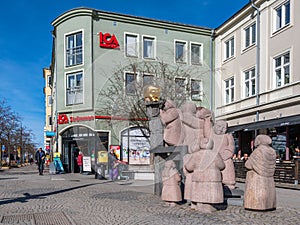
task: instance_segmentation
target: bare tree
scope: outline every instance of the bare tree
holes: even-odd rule
[[[130,121],[130,125],[148,128],[148,121],[143,119],[148,117],[147,116],[145,104],[143,97],[143,88],[147,85],[152,85],[159,86],[161,90],[161,98],[173,100],[179,108],[185,101],[190,100],[191,86],[189,82],[190,78],[197,78],[202,80],[204,74],[209,74],[209,70],[201,71],[198,67],[188,66],[184,64],[172,64],[159,60],[155,61],[130,61],[124,65],[118,65],[112,76],[107,76],[107,81],[105,87],[99,91],[96,114],[101,115],[113,115],[116,119],[121,118],[125,118]],[[120,120],[110,120],[111,125],[116,122],[120,124]]]

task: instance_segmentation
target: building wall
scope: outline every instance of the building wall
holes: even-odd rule
[[[192,78],[202,79],[204,96],[203,101],[196,102],[195,104],[210,108],[210,89],[211,29],[205,28],[197,27],[131,16],[105,12],[83,8],[79,8],[67,12],[55,19],[52,23],[54,28],[55,42],[54,65],[53,65],[56,96],[56,108],[54,113],[57,121],[59,115],[65,114],[69,119],[67,124],[59,123],[57,129],[59,136],[58,150],[60,151],[60,147],[62,139],[61,136],[66,130],[76,125],[85,126],[96,132],[109,132],[109,144],[120,145],[120,137],[123,130],[130,127],[129,122],[118,122],[118,126],[114,127],[109,126],[106,121],[96,118],[95,113],[101,106],[98,94],[100,90],[105,89],[109,78],[111,77],[114,71],[122,65],[132,62],[141,62],[146,61],[142,56],[142,38],[144,35],[156,38],[156,59],[148,61],[157,61],[162,60],[168,63],[175,65],[174,58],[174,40],[183,40],[189,45],[194,42],[203,44],[203,60],[202,65],[191,65],[189,57],[187,63],[183,65],[189,68],[194,68],[198,71]],[[65,58],[65,52],[66,48],[65,43],[66,35],[71,34],[78,31],[83,31],[83,64],[76,66],[66,67]],[[66,75],[78,71],[83,71],[83,104],[69,105],[66,104]],[[125,33],[136,34],[139,36],[139,55],[135,58],[125,56]],[[103,48],[99,46],[99,32],[114,34],[121,48],[115,49]],[[70,122],[71,117],[83,118],[91,116],[91,119]]]
[[[293,115],[297,115],[300,109],[298,105],[299,101],[299,83],[300,79],[298,71],[300,69],[296,62],[297,57],[299,57],[299,43],[295,39],[299,34],[299,17],[296,12],[300,2],[291,0],[291,24],[275,33],[273,29],[274,23],[274,9],[287,1],[275,0],[272,1],[255,1],[261,12],[260,19],[261,23],[260,36],[260,61],[259,94],[259,106],[257,106],[256,95],[245,98],[243,95],[245,82],[243,76],[243,71],[256,66],[256,44],[246,49],[243,49],[244,38],[243,35],[244,28],[256,21],[257,18],[250,4],[242,9],[233,17],[217,29],[216,48],[216,73],[215,77],[216,81],[215,96],[222,96],[222,98],[216,98],[216,117],[220,119],[224,119],[228,120],[229,126],[233,126],[255,122],[256,120],[256,112],[259,111],[259,120],[266,120],[289,116]],[[274,87],[274,57],[287,51],[290,50],[290,83],[282,87],[278,88]],[[233,103],[225,104],[224,95],[225,92],[224,81],[233,75],[235,81],[234,92],[235,96]],[[224,42],[232,35],[235,39],[235,56],[224,62]]]

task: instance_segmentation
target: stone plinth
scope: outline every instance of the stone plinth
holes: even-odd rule
[[[156,148],[149,150],[151,151],[149,152],[154,154],[154,163],[155,177],[154,194],[159,195],[160,197],[162,190],[162,178],[161,174],[164,167],[165,161],[169,160],[173,160],[175,162],[177,170],[178,170],[182,178],[181,183],[181,189],[183,190],[184,179],[183,170],[182,171],[183,165],[183,157],[187,152],[188,147],[186,146],[170,146],[166,147],[162,146],[157,146]]]

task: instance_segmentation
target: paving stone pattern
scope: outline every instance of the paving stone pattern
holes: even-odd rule
[[[174,225],[189,224],[237,224],[241,225],[286,224],[288,225],[299,224],[299,215],[297,207],[278,207],[276,211],[261,212],[244,210],[241,205],[228,205],[226,209],[210,214],[200,213],[189,208],[188,204],[184,204],[173,207],[166,207],[164,203],[159,196],[153,195],[153,185],[148,181],[126,181],[112,182],[105,180],[96,180],[93,175],[70,174],[52,175],[45,173],[44,176],[39,176],[35,166],[18,168],[0,172],[0,224],[61,225],[77,224],[78,225],[95,225],[99,224],[112,225],[122,224],[127,225],[165,225],[170,224]],[[295,197],[300,199],[299,195]]]

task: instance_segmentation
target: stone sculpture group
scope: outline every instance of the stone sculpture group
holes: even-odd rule
[[[167,160],[165,163],[165,168],[162,172],[162,179],[163,185],[162,194],[162,198],[168,205],[173,206],[184,199],[191,203],[191,208],[202,212],[210,213],[216,210],[216,205],[224,202],[224,187],[230,190],[235,190],[235,174],[233,160],[235,146],[233,136],[227,132],[227,122],[223,120],[214,121],[213,112],[203,107],[198,107],[192,102],[188,102],[183,105],[181,110],[177,108],[173,101],[167,100],[160,112],[160,116],[164,129],[164,140],[165,146],[177,146],[184,145],[188,146],[188,153],[183,156],[183,172],[182,176],[178,171],[173,160]],[[274,150],[270,147],[271,139],[265,135],[258,135],[255,141],[257,148],[252,154],[246,164],[246,168],[250,170],[247,174],[246,182],[244,207],[247,209],[262,210],[272,209],[276,208],[276,199],[275,186],[273,176],[275,169],[276,156]],[[179,186],[181,179],[184,179],[184,186],[183,197]],[[262,193],[261,189],[268,190],[268,195]]]

